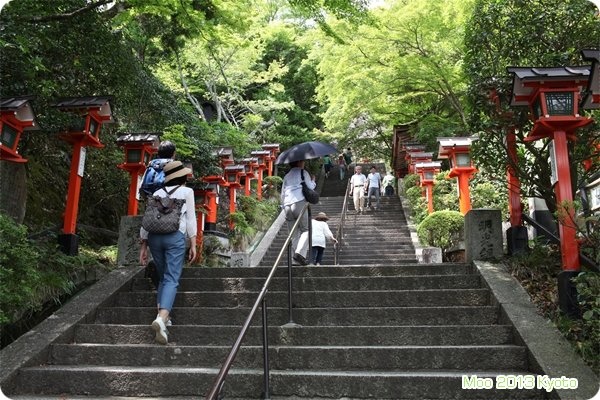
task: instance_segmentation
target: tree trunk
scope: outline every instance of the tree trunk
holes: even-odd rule
[[[22,223],[25,217],[27,193],[27,177],[24,163],[16,163],[4,161],[0,161],[0,211],[14,219],[18,223]]]

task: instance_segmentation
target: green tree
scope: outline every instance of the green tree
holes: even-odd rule
[[[415,134],[420,140],[433,146],[436,137],[441,133],[452,136],[466,131],[467,111],[463,106],[466,89],[466,82],[462,71],[463,25],[469,13],[471,1],[455,0],[445,2],[408,0],[393,2],[390,7],[375,11],[373,23],[354,26],[344,21],[332,21],[331,25],[339,34],[336,38],[318,37],[310,56],[319,61],[318,68],[321,78],[318,88],[318,99],[326,108],[323,114],[327,133],[344,146],[351,145],[361,156],[388,160],[390,151],[391,128],[394,124],[423,121]]]
[[[509,66],[556,66],[581,65],[580,49],[597,48],[600,29],[593,4],[586,0],[534,0],[525,2],[517,0],[477,0],[471,17],[466,25],[464,69],[469,81],[469,101],[474,112],[470,114],[471,131],[481,138],[475,143],[473,151],[477,163],[489,171],[505,171],[509,163],[504,140],[508,127],[514,126],[519,144],[519,161],[513,166],[522,183],[524,196],[536,196],[544,198],[550,210],[556,210],[555,196],[550,181],[549,150],[547,141],[527,142],[522,141],[532,128],[527,116],[528,110],[508,109],[508,97],[511,87],[511,78],[505,69]],[[600,138],[597,126],[577,131],[578,141],[571,144],[571,165],[577,166],[585,159],[589,159],[593,151],[589,145]],[[580,167],[573,168],[574,182],[582,181],[600,169],[600,165],[597,161],[593,167],[585,173]],[[489,87],[497,90],[501,98],[500,113],[487,99]],[[501,174],[487,176],[498,181],[503,181],[505,177]],[[504,111],[511,111],[514,115],[508,120]]]

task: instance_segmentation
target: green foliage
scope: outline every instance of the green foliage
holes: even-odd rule
[[[507,266],[510,272],[519,282],[527,292],[542,316],[552,320],[582,358],[598,374],[600,370],[600,352],[598,346],[600,342],[600,275],[596,272],[582,272],[574,280],[578,294],[578,301],[582,315],[582,319],[571,319],[560,313],[558,303],[557,274],[561,270],[559,249],[555,246],[550,246],[534,242],[531,251],[527,254],[507,259]]]
[[[408,204],[411,210],[411,216],[414,223],[418,224],[422,222],[428,214],[428,209],[427,202],[426,198],[422,195],[423,189],[418,186],[413,186],[404,192],[407,200],[408,200]]]
[[[257,232],[266,229],[273,220],[279,209],[277,199],[259,201],[255,198],[251,196],[239,196],[237,199],[238,209],[235,213],[231,214],[231,218],[235,225],[233,230],[230,231],[229,235],[232,248],[237,251],[244,251],[254,238]]]
[[[600,274],[596,272],[583,272],[574,279],[579,297],[579,304],[582,314],[582,320],[578,321],[576,325],[570,329],[570,332],[577,335],[576,346],[577,351],[582,357],[592,368],[597,375],[600,371]]]
[[[427,216],[419,225],[417,229],[418,238],[422,244],[435,247],[440,247],[444,253],[458,244],[462,237],[464,229],[464,216],[458,212],[454,211],[436,211]]]
[[[31,298],[35,296],[35,288],[39,286],[41,279],[37,270],[37,265],[40,255],[28,242],[26,237],[27,231],[25,227],[16,224],[9,218],[0,213],[0,285],[2,289],[0,293],[0,324],[11,322],[18,317],[18,312],[25,306],[30,304]]]
[[[279,198],[280,190],[284,179],[279,176],[274,175],[263,178],[263,181],[267,188],[263,192],[263,197],[266,199],[274,199],[276,202]]]
[[[38,311],[46,302],[53,301],[58,302],[60,297],[71,292],[75,288],[74,273],[94,268],[106,268],[98,261],[101,259],[108,263],[114,263],[114,250],[103,250],[101,257],[94,253],[83,251],[76,257],[69,257],[58,251],[55,244],[30,242],[27,238],[27,229],[23,226],[14,223],[11,219],[0,213],[0,325],[12,323],[32,312]]]
[[[501,210],[504,216],[508,217],[508,212],[507,191],[505,187],[499,187],[499,185],[480,180],[472,180],[471,201],[472,208],[492,208]]]
[[[234,228],[229,233],[229,237],[231,246],[234,251],[244,251],[251,241],[256,233],[256,228],[251,225],[243,212],[238,211],[230,214],[231,221],[234,223]]]
[[[415,187],[419,186],[420,182],[420,178],[418,174],[408,174],[403,178],[403,182],[404,190],[407,190],[413,187]]]

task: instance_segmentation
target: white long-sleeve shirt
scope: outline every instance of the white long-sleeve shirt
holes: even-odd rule
[[[334,237],[328,225],[325,221],[313,220],[312,223],[312,247],[316,246],[325,248],[326,246],[327,239],[332,240]]]
[[[196,218],[194,194],[193,189],[183,186],[181,186],[170,195],[171,198],[186,200],[182,207],[182,213],[180,217],[179,229],[187,238],[191,238],[197,236],[197,222]],[[173,190],[176,186],[166,186],[164,189],[160,189],[153,193],[154,196],[167,197],[167,191]],[[148,232],[142,227],[140,230],[140,239],[148,239]]]
[[[313,189],[316,187],[316,183],[311,178],[310,174],[305,170],[299,167],[294,167],[286,174],[283,180],[281,195],[281,204],[285,206],[293,204],[306,199],[302,193],[301,178],[301,171],[304,175],[304,180],[308,188]]]

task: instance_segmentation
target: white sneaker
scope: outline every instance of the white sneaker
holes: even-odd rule
[[[168,327],[172,326],[172,322],[170,318],[169,319],[165,324],[167,328]],[[161,315],[157,314],[157,318],[161,317],[159,316]]]
[[[165,345],[168,343],[168,332],[166,328],[165,324],[161,317],[157,317],[152,323],[151,325],[152,329],[156,332],[155,339],[158,343]]]

